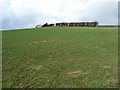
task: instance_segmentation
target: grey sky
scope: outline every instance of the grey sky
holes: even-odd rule
[[[3,11],[1,12],[0,13],[0,19],[2,23],[0,30],[2,27],[3,31],[5,29],[12,29],[27,28],[31,28],[38,24],[43,24],[47,22],[50,23],[62,22],[81,21],[98,21],[100,25],[101,24],[117,24],[118,22],[118,1],[120,0],[1,0],[0,3],[0,11]]]

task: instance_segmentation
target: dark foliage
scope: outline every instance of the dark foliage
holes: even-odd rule
[[[54,26],[54,24],[51,24],[45,23],[42,27]]]
[[[73,22],[69,23],[64,22],[60,23],[56,23],[56,26],[97,26],[98,24],[98,22]]]

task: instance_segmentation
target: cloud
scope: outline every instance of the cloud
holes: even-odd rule
[[[47,22],[49,23],[53,23],[65,21],[65,22],[76,21],[91,21],[96,20],[102,24],[117,24],[117,18],[118,20],[117,13],[118,5],[118,0],[97,0],[1,0],[0,3],[0,11],[2,11],[0,14],[1,17],[2,15],[2,29],[12,29],[25,28],[29,28],[33,27],[38,24],[43,24]]]
[[[83,20],[88,20],[86,21],[91,20],[89,21],[93,20],[96,20],[100,22],[100,24],[117,24],[118,14],[118,4],[114,2],[110,3],[112,2],[96,2],[95,4],[88,7],[89,9],[82,15],[84,16],[78,17]]]

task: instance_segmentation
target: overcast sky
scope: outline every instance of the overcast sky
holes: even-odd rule
[[[117,24],[118,22],[118,1],[120,0],[0,0],[0,25],[1,23],[0,29],[4,29],[2,30],[9,29],[14,29],[27,28],[31,28],[38,24],[50,23],[63,22],[70,22],[89,21],[98,21],[100,25],[101,24]]]

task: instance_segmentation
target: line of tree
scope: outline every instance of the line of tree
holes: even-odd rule
[[[54,24],[50,24],[46,23],[43,25],[41,26],[44,27],[54,26]]]
[[[97,26],[98,24],[98,22],[73,22],[69,23],[64,22],[60,23],[56,23],[56,26]]]
[[[90,27],[92,26],[93,27],[98,25],[98,22],[94,21],[96,22],[69,22],[71,23],[64,22],[60,23],[52,24],[45,23],[44,25],[37,25],[36,28],[43,27],[56,26],[89,26],[87,27],[91,26]]]

